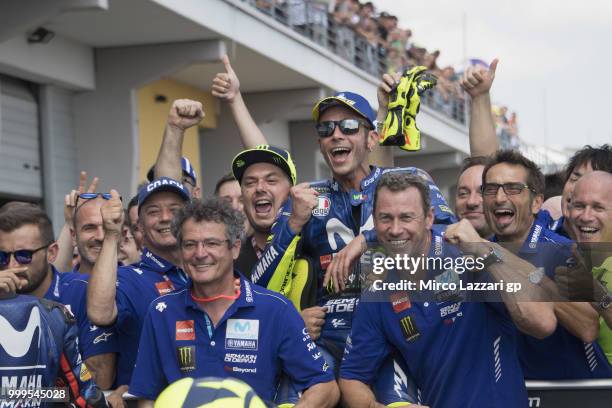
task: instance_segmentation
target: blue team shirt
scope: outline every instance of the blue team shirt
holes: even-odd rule
[[[569,239],[571,239],[568,233],[564,227],[565,218],[562,216],[556,220],[551,217],[550,213],[546,210],[541,210],[537,215],[537,222],[546,225],[548,229],[559,235]]]
[[[373,382],[381,364],[391,352],[393,348],[397,349],[405,361],[409,372],[421,392],[422,403],[434,407],[527,407],[527,395],[520,365],[516,352],[515,328],[503,303],[485,303],[464,301],[469,294],[459,293],[435,292],[433,297],[436,301],[415,302],[410,300],[408,292],[397,292],[392,294],[384,301],[379,298],[368,300],[368,295],[365,291],[354,315],[351,334],[346,346],[340,374],[342,378],[356,380],[369,384]],[[432,243],[429,257],[456,257],[461,254],[456,248],[445,243],[438,228],[432,230]],[[473,273],[465,272],[460,275],[451,270],[428,272],[440,282],[474,281],[478,279]]]
[[[289,300],[276,293],[253,284],[241,276],[241,294],[228,309],[215,328],[206,313],[192,299],[190,290],[186,289],[160,297],[151,304],[144,324],[136,366],[130,387],[130,393],[144,399],[154,400],[167,385],[183,377],[234,377],[245,381],[265,400],[272,401],[281,371],[289,375],[302,390],[318,383],[332,381],[334,377],[326,362],[305,329],[304,322]]]
[[[119,345],[121,352],[118,360],[117,385],[129,384],[136,358],[142,325],[148,309],[151,302],[158,297],[186,287],[189,280],[184,272],[168,261],[150,252],[147,248],[143,248],[140,262],[133,265],[118,267],[117,274],[116,302],[118,314],[115,325],[119,339]]]
[[[108,353],[117,353],[119,349],[118,341],[116,333],[113,327],[99,327],[92,324],[87,316],[86,304],[87,282],[87,276],[71,272],[60,273],[51,265],[53,275],[51,285],[43,297],[48,300],[52,300],[65,305],[75,317],[77,323],[79,346],[80,351],[84,359],[98,355]]]
[[[596,342],[590,343],[585,343],[565,329],[562,325],[558,324],[554,333],[544,339],[539,339],[519,332],[517,342],[520,359],[526,379],[543,380],[600,378],[612,378],[612,370],[600,347]],[[547,276],[554,280],[555,268],[561,266],[570,266],[573,262],[571,248],[573,241],[555,233],[548,228],[549,224],[547,214],[538,214],[527,238],[519,251],[518,256],[537,267],[543,267]]]

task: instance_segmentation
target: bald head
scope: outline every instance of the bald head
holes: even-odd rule
[[[592,171],[579,179],[575,186],[571,201],[569,215],[570,223],[578,242],[612,242],[612,174],[604,171]]]

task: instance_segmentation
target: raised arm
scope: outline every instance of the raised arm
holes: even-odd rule
[[[242,97],[240,90],[240,83],[238,78],[230,64],[229,59],[226,54],[222,59],[226,72],[217,74],[213,80],[212,89],[212,95],[227,102],[229,106],[239,131],[242,143],[245,148],[253,148],[258,145],[267,144],[269,143],[253,119]]]
[[[119,195],[116,190],[110,190],[112,198],[104,203],[101,210],[105,235],[101,251],[91,273],[87,290],[87,314],[91,322],[96,325],[104,326],[112,324],[116,320],[118,312],[115,298],[116,294],[117,266],[118,247],[121,239],[124,212]]]
[[[471,66],[467,68],[461,80],[461,85],[466,92],[470,95],[471,99],[470,121],[469,132],[470,152],[472,157],[477,156],[487,156],[493,154],[498,148],[498,142],[491,110],[490,89],[494,80],[498,59],[494,59],[491,63],[489,69],[479,66]]]
[[[182,176],[181,159],[184,135],[185,131],[190,127],[198,125],[204,116],[203,105],[199,102],[187,99],[179,99],[174,101],[169,112],[161,146],[158,155],[155,167],[155,178],[164,177],[169,177],[175,180],[182,180]]]

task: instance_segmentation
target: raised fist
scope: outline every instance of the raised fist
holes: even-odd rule
[[[301,183],[291,188],[290,195],[292,202],[292,209],[289,221],[289,226],[294,233],[300,233],[303,225],[307,223],[312,214],[312,210],[317,206],[318,200],[318,195],[317,191],[310,187],[309,183]]]
[[[183,131],[200,123],[200,122],[205,116],[202,105],[200,102],[187,99],[179,99],[174,101],[169,112],[167,121],[169,125],[176,127]]]

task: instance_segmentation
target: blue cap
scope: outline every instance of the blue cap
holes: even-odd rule
[[[180,196],[185,201],[190,200],[190,196],[189,191],[185,188],[183,184],[171,178],[163,177],[157,179],[142,187],[138,193],[139,212],[142,206],[150,196],[156,193],[165,191],[174,193]]]
[[[321,114],[327,109],[333,106],[344,106],[354,111],[368,121],[370,125],[374,128],[374,122],[376,119],[376,113],[365,98],[358,94],[350,92],[340,92],[328,97],[324,98],[315,105],[312,111],[312,116],[314,120],[318,122]]]
[[[197,180],[195,171],[189,160],[185,157],[181,157],[181,164],[183,175],[191,177],[194,181],[194,186],[197,185]],[[152,166],[147,174],[147,179],[150,183],[154,178],[154,166]]]

